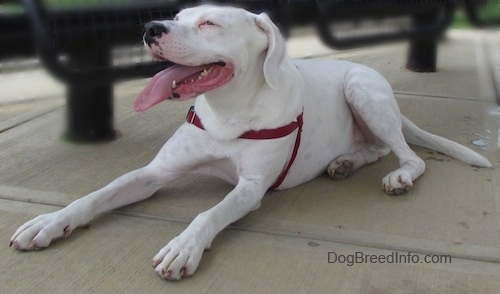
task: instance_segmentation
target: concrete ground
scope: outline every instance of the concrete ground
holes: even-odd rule
[[[356,172],[349,180],[335,182],[324,176],[291,190],[267,193],[261,208],[232,225],[216,238],[210,251],[205,254],[195,275],[180,282],[168,282],[158,278],[150,265],[151,258],[171,239],[181,232],[195,216],[221,200],[231,187],[217,179],[186,176],[147,200],[105,215],[92,222],[89,229],[76,230],[69,238],[55,242],[49,249],[36,252],[20,252],[8,247],[9,239],[18,226],[37,215],[55,210],[106,184],[118,176],[149,162],[164,142],[183,121],[190,102],[184,103],[163,103],[142,114],[132,113],[131,102],[145,84],[144,79],[123,83],[116,86],[116,127],[122,133],[117,141],[96,145],[75,145],[63,142],[59,137],[64,124],[63,88],[39,69],[20,73],[4,73],[0,75],[0,234],[0,293],[365,293],[500,293],[500,169],[484,169],[471,166],[428,149],[413,148],[427,163],[427,170],[407,195],[398,197],[386,196],[381,189],[381,178],[397,166],[397,159],[391,155]],[[496,107],[500,85],[500,32],[450,31],[447,39],[439,48],[438,73],[413,73],[405,69],[406,44],[398,44],[336,52],[323,47],[311,36],[289,40],[290,54],[297,57],[322,56],[349,60],[372,66],[383,74],[393,86],[402,112],[423,128],[461,143],[483,154],[496,166],[500,166],[500,156],[496,136],[500,123],[486,113]]]

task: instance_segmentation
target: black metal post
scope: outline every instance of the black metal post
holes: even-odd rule
[[[96,142],[109,141],[116,138],[116,133],[113,126],[113,86],[111,82],[102,85],[88,84],[84,79],[67,85],[67,128],[64,136],[71,141],[84,142]],[[73,66],[82,69],[92,67],[107,67],[111,66],[111,52],[109,48],[104,47],[99,49],[93,48],[87,52],[83,50],[76,52],[70,53],[69,58]],[[92,52],[99,52],[99,54],[92,54]]]
[[[437,40],[433,39],[427,40],[416,40],[410,41],[410,46],[408,59],[406,67],[410,70],[416,72],[434,72],[438,69],[436,68],[437,50]]]
[[[407,63],[406,68],[412,71],[417,72],[436,72],[437,48],[437,36],[429,36],[429,38],[422,38],[411,40],[409,50]],[[428,26],[430,22],[431,23],[435,22],[436,14],[433,13],[429,14],[423,14],[415,16],[414,15],[413,22],[415,28]]]

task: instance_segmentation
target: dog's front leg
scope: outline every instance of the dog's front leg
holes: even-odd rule
[[[59,238],[68,236],[73,229],[87,224],[99,214],[148,198],[165,185],[184,173],[197,164],[207,159],[205,153],[192,153],[187,156],[181,152],[188,147],[195,151],[195,146],[188,146],[196,140],[186,140],[191,137],[190,132],[194,127],[185,125],[178,130],[170,140],[166,143],[153,161],[146,166],[123,175],[101,189],[73,202],[63,209],[50,213],[41,215],[26,223],[19,228],[11,238],[10,245],[18,250],[31,250],[43,248],[49,246],[52,241]]]
[[[227,226],[245,215],[251,211],[257,209],[260,205],[261,200],[270,184],[262,181],[240,177],[237,185],[225,198],[225,199],[209,210],[199,214],[183,232],[178,236],[170,241],[153,259],[153,266],[158,274],[163,278],[171,280],[177,280],[183,277],[192,275],[197,268],[202,256],[204,250],[209,248],[211,243],[215,236]]]
[[[22,250],[31,250],[43,248],[49,246],[52,241],[59,238],[68,236],[75,228],[86,225],[99,214],[132,203],[145,199],[162,187],[165,180],[158,177],[158,171],[150,165],[146,167],[132,171],[118,178],[103,188],[73,202],[65,208],[51,213],[41,215],[26,223],[17,230],[11,239],[11,245],[17,249]]]

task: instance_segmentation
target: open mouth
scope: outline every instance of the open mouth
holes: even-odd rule
[[[234,66],[230,63],[222,61],[216,62],[198,66],[187,66],[176,64],[168,68],[157,73],[149,82],[143,91],[137,97],[134,102],[134,111],[141,112],[167,99],[178,100],[184,100],[195,97],[201,94],[214,89],[220,87],[230,81],[234,75]]]

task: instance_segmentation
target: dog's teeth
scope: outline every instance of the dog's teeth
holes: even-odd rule
[[[204,77],[208,75],[209,71],[206,69],[204,69],[200,74],[201,77]]]
[[[176,88],[177,84],[176,85],[176,80],[173,80],[172,83],[172,88]]]
[[[191,82],[194,82],[194,79],[191,79]]]

